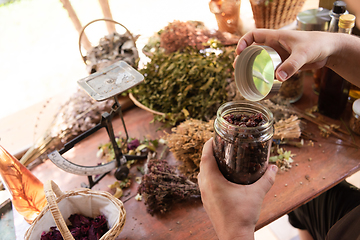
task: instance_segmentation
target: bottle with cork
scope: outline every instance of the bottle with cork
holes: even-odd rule
[[[329,68],[325,67],[322,70],[320,88],[319,96],[318,101],[318,109],[319,113],[334,119],[338,119],[340,117],[344,110],[348,101],[348,97],[351,84]],[[348,15],[348,12],[346,10],[346,4],[342,1],[335,1],[332,9],[330,13],[331,19],[329,30],[331,32],[339,32],[344,33],[346,31],[351,33],[351,30],[343,30],[343,23],[340,24],[340,18],[344,15]],[[339,23],[341,27],[339,29]],[[342,23],[344,20],[341,20]]]
[[[340,33],[344,33],[351,34],[354,26],[355,26],[355,22],[356,18],[354,15],[350,14],[346,14],[346,15],[341,16],[339,20],[339,31]],[[348,99],[350,102],[354,102],[356,100],[360,98],[360,88],[352,84],[351,83],[350,87]]]

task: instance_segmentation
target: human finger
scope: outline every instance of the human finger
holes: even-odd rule
[[[213,152],[213,138],[211,138],[204,144],[203,148],[200,165],[200,173],[203,172],[204,172],[207,174],[211,174],[212,176],[221,175],[221,173],[216,162]]]
[[[264,175],[257,181],[253,184],[253,186],[262,190],[264,195],[270,190],[273,185],[274,184],[276,175],[278,168],[276,165],[270,164],[272,165],[269,165]]]
[[[239,41],[236,50],[236,54],[240,54],[245,48],[253,44],[254,43],[260,44],[273,45],[272,42],[277,42],[278,36],[277,32],[275,30],[265,29],[259,29],[248,32],[244,35],[242,37]]]

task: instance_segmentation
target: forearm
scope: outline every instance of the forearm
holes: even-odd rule
[[[326,66],[330,68],[341,76],[348,81],[360,87],[360,37],[353,36],[346,34],[341,34],[336,34],[337,39],[335,44],[340,47],[335,48],[335,50],[329,57],[327,61]]]

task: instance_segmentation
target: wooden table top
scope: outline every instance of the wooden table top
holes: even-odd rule
[[[278,171],[275,183],[265,198],[262,206],[260,218],[255,229],[261,228],[325,191],[359,170],[360,164],[359,149],[336,144],[339,140],[335,137],[321,138],[319,128],[313,123],[306,121],[306,132],[311,132],[316,140],[312,146],[307,140],[302,148],[283,146],[286,150],[290,150],[296,154],[292,167],[289,171]],[[124,195],[121,199],[124,203],[127,214],[126,225],[117,239],[217,239],[215,232],[199,198],[187,202],[176,204],[167,214],[151,216],[147,212],[144,202],[135,200],[138,184],[134,181],[129,189],[124,190]],[[148,139],[161,138],[163,131],[155,131],[160,127],[159,123],[154,124],[149,122],[154,118],[152,114],[139,108],[135,107],[123,113],[129,136],[142,139],[145,135]],[[74,175],[57,168],[51,161],[46,161],[31,171],[41,180],[45,181],[50,179],[55,181],[60,187],[64,191],[80,187],[80,182],[87,182],[87,177]],[[63,156],[70,161],[79,162],[100,162],[96,157],[98,146],[109,141],[105,129],[97,132],[77,145]],[[301,109],[309,108],[317,104],[317,97],[311,89],[312,81],[311,77],[306,77],[304,94],[300,100],[294,105]],[[108,185],[116,181],[112,172],[104,178],[92,189],[110,191]],[[113,120],[114,130],[116,134],[120,131],[124,132],[119,118]],[[142,176],[134,167],[130,171],[131,176]],[[176,163],[174,158],[170,152],[167,159],[170,163]],[[350,113],[349,105],[344,118],[346,123]],[[330,122],[340,124],[339,120],[326,119]],[[356,142],[359,143],[360,137],[354,136]],[[348,140],[352,138],[347,135]]]

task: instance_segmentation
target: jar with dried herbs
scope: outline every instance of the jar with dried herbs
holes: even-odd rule
[[[360,135],[360,99],[358,99],[353,103],[352,108],[352,116],[351,116],[349,124],[352,131],[355,133]]]
[[[220,170],[226,179],[237,184],[251,184],[258,180],[265,172],[267,168],[271,144],[274,131],[273,123],[274,123],[273,115],[271,111],[259,103],[246,101],[236,101],[223,104],[218,110],[216,119],[214,123],[215,134],[213,142],[214,155]]]
[[[289,79],[282,83],[279,91],[279,95],[290,102],[291,103],[298,101],[301,97],[303,93],[303,78],[302,76],[303,72],[299,71],[289,78]]]

